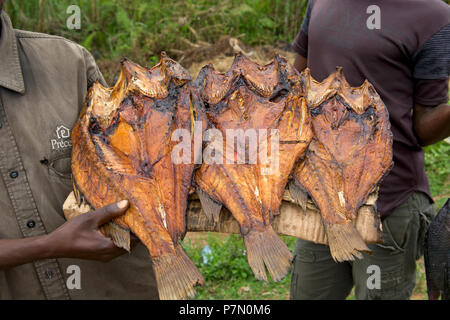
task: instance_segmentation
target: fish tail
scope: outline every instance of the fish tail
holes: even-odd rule
[[[129,252],[130,252],[131,249],[130,244],[131,237],[130,230],[124,228],[113,222],[108,222],[101,227],[101,230],[105,236],[109,237],[117,247],[122,248]]]
[[[268,281],[266,271],[266,266],[273,281],[277,282],[284,278],[289,271],[293,257],[290,251],[284,242],[279,237],[272,228],[270,225],[263,231],[251,231],[246,235],[244,237],[244,242],[246,247],[248,262],[257,279],[259,280]]]
[[[362,238],[359,233],[351,222],[349,222],[342,224],[326,224],[325,227],[328,239],[331,254],[334,260],[338,262],[347,261],[354,261],[355,257],[361,259],[362,257],[362,252],[370,253],[371,252]]]
[[[195,286],[204,284],[204,279],[200,272],[195,265],[189,258],[184,251],[181,245],[177,245],[175,255],[167,254],[153,259],[153,266],[158,286],[159,296],[161,300],[178,300],[190,298],[194,298],[196,294]]]

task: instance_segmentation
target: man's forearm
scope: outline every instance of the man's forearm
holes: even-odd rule
[[[294,63],[294,67],[300,72],[302,72],[305,68],[306,70],[307,64],[307,58],[306,58],[299,54],[297,54]]]
[[[54,257],[54,249],[49,240],[49,235],[20,239],[0,240],[0,270],[17,266],[23,264],[38,260],[50,258]]]
[[[93,260],[107,262],[125,253],[125,250],[117,247],[110,238],[106,237],[100,232],[99,228],[106,223],[124,214],[130,205],[127,200],[124,200],[78,216],[63,224],[59,228],[47,235],[32,238],[5,240],[0,240],[0,270],[32,262],[38,260],[56,258],[69,258]]]
[[[434,107],[425,107],[417,104],[414,109],[414,128],[422,146],[433,144],[450,136],[450,105],[444,104]]]

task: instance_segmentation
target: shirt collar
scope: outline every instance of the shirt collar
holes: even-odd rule
[[[25,93],[25,88],[20,60],[18,52],[17,42],[14,29],[13,28],[9,17],[5,11],[1,11],[0,16],[1,29],[0,42],[0,86],[1,86],[22,94]]]

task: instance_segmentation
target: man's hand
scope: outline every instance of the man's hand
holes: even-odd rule
[[[444,104],[434,107],[428,107],[416,104],[414,108],[413,118],[414,120],[414,129],[419,139],[422,146],[433,144],[450,136],[450,105]]]
[[[58,257],[76,258],[83,259],[105,261],[109,261],[125,253],[126,251],[117,247],[113,244],[112,240],[106,237],[99,231],[99,227],[113,219],[124,214],[130,204],[125,200],[118,203],[109,205],[98,210],[89,212],[76,217],[63,225],[49,235],[49,242],[55,243],[53,256]]]
[[[123,215],[130,204],[126,200],[79,216],[67,222],[53,232],[47,235],[38,237],[30,238],[7,240],[0,240],[0,270],[43,259],[60,258],[74,258],[103,261],[109,261],[127,252],[115,246],[111,240],[103,235],[99,230],[100,226],[119,216]]]

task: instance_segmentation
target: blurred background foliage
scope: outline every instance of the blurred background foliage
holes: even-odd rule
[[[64,36],[81,44],[93,53],[96,58],[111,59],[131,53],[139,52],[149,63],[156,62],[160,51],[167,50],[170,54],[170,49],[182,50],[191,43],[201,41],[213,43],[224,35],[235,37],[250,45],[273,43],[278,40],[292,41],[299,29],[307,4],[307,0],[187,0],[174,1],[152,0],[147,1],[131,0],[43,0],[31,1],[7,0],[6,9],[16,28],[36,31]],[[66,21],[69,16],[66,12],[67,7],[74,4],[81,8],[81,30],[67,30]],[[177,53],[172,54],[177,59]]]
[[[125,55],[142,64],[149,66],[157,62],[160,51],[166,51],[176,60],[195,43],[214,43],[224,36],[229,36],[237,38],[249,46],[270,45],[277,43],[289,44],[295,37],[300,27],[307,4],[307,0],[188,0],[171,1],[150,0],[7,0],[5,8],[12,20],[16,28],[59,35],[75,41],[81,44],[93,53],[104,73],[108,63],[118,68],[118,60]],[[237,235],[209,234],[191,234],[184,243],[185,248],[206,279],[205,287],[199,289],[199,299],[289,299],[289,276],[278,283],[256,281],[248,265],[241,237]],[[426,168],[433,196],[439,209],[450,195],[450,144],[444,141],[425,148]],[[66,21],[70,14],[66,12],[68,5],[78,5],[81,10],[81,30],[69,30],[66,26]],[[426,289],[423,260],[417,265],[417,284],[413,295],[413,299],[426,299]],[[281,237],[292,250],[296,239],[288,237]]]
[[[449,142],[443,141],[425,148],[425,162],[427,174],[429,180],[431,192],[436,203],[437,209],[441,208],[447,199],[450,198],[450,139],[446,139]]]

